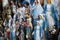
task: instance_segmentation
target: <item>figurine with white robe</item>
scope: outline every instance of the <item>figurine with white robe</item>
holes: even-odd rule
[[[49,25],[49,30],[52,30],[54,28],[52,27],[54,24],[58,25],[58,12],[56,8],[52,3],[51,5],[51,0],[47,0],[47,4],[44,5],[44,12],[46,15],[47,20],[48,24],[46,25]]]
[[[43,11],[43,9],[41,5],[38,1],[39,0],[35,0],[33,5],[32,8],[33,14],[33,18],[36,19],[38,14],[42,13]]]
[[[44,35],[45,24],[45,20],[43,16],[43,14],[39,14],[40,19],[38,20],[36,26],[34,28],[34,40],[45,40],[45,35],[44,37],[45,33]]]
[[[12,26],[12,19],[11,15],[8,15],[8,27],[11,28]]]

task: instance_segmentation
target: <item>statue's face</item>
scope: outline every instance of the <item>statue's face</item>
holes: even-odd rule
[[[18,13],[18,16],[21,16],[21,13]]]
[[[11,4],[14,4],[13,0],[12,2],[11,0]]]
[[[51,0],[47,0],[47,3],[51,3]]]
[[[8,19],[12,18],[11,17],[11,15],[7,15]]]
[[[16,30],[20,29],[19,28],[19,24],[16,25]]]
[[[37,2],[37,0],[34,1]]]
[[[24,4],[25,7],[28,7],[26,6],[28,5]]]
[[[40,3],[43,4],[44,2],[44,0],[40,0]]]
[[[18,4],[21,8],[21,4],[19,3]]]
[[[42,18],[41,14],[40,16],[39,16],[41,20]]]
[[[36,3],[38,3],[38,0],[33,1]]]

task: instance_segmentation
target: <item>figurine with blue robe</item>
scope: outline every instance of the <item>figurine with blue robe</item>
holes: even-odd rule
[[[34,27],[36,25],[35,22],[36,24],[36,19],[38,15],[39,14],[43,12],[43,9],[41,5],[38,1],[39,0],[35,0],[33,5],[31,9],[33,12],[32,11],[33,15],[33,23]]]
[[[40,26],[36,26],[34,29],[34,40],[40,40]]]
[[[34,29],[34,40],[41,40],[42,38],[42,32],[41,34],[42,30],[42,26],[41,28],[40,25],[37,25]],[[39,22],[38,20],[37,22]]]
[[[10,33],[10,39],[12,40],[16,40],[15,33],[14,29],[12,29]]]
[[[43,10],[42,6],[38,3],[35,5],[34,3],[32,7],[33,13],[33,18],[36,19],[38,14],[42,13],[43,11]]]
[[[40,18],[41,19],[37,20],[36,26],[34,28],[34,40],[45,40],[45,37],[44,34],[45,36],[44,32],[45,24],[45,20],[43,16],[41,16],[42,14],[39,15]]]
[[[13,22],[11,30],[10,35],[11,40],[16,40],[15,33],[15,19],[13,19]]]
[[[58,12],[54,5],[52,3],[51,5],[51,0],[47,0],[47,4],[44,5],[44,12],[46,15],[47,20],[48,24],[47,25],[49,26],[49,30],[52,30],[54,28],[52,27],[54,24],[58,25]]]

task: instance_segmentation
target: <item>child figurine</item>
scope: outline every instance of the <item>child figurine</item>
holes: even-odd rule
[[[16,6],[14,2],[12,0],[11,3],[11,9],[12,15],[11,13],[13,19],[14,12],[15,14],[16,12]]]
[[[19,40],[20,38],[20,25],[18,21],[16,21],[15,28],[15,35],[16,39],[14,40]]]
[[[8,19],[8,27],[11,28],[12,26],[12,19],[11,15],[7,15]]]
[[[39,17],[41,19],[37,20],[36,26],[34,27],[34,40],[46,40],[44,39],[45,36],[44,36],[44,27],[45,27],[45,21],[43,17],[42,14],[39,14]],[[44,36],[44,37],[43,36]]]
[[[49,30],[52,30],[54,28],[52,26],[55,24],[59,25],[58,24],[58,19],[57,21],[58,17],[58,13],[54,5],[52,3],[51,5],[51,0],[47,0],[47,4],[45,5],[44,6],[44,12],[46,15],[47,21],[49,26]]]
[[[24,16],[25,12],[25,7],[21,5],[23,4],[19,2],[18,5],[19,8],[17,8],[17,14],[18,12],[21,13],[22,16]]]
[[[15,26],[16,18],[16,14],[14,14],[13,17],[13,21],[11,31],[11,40],[16,40],[15,37]],[[12,35],[13,35],[13,36],[12,37]]]
[[[34,40],[40,40],[40,39],[42,35],[40,33],[41,29],[40,31],[40,25],[39,21],[37,21],[37,25],[34,29]]]
[[[12,12],[15,13],[16,13],[16,6],[13,1],[12,6]]]
[[[11,35],[11,40],[16,40],[15,35],[15,28],[16,16],[16,8],[15,11],[13,7],[14,16],[13,14],[12,24],[11,33],[10,31]],[[13,6],[15,7],[14,4]]]
[[[29,19],[27,19],[27,23],[26,32],[26,39],[28,40],[32,40],[32,33],[30,32],[32,32],[31,28],[32,30],[32,24],[31,24]]]
[[[20,12],[19,14],[18,12],[17,16],[17,20],[20,24],[21,22],[23,17]]]
[[[26,36],[27,40],[32,40],[32,32],[31,34],[32,30],[33,27],[32,26],[30,14],[27,15],[28,19],[27,17],[27,23],[26,32]]]
[[[26,25],[25,27],[26,23],[24,21],[23,17],[22,20],[20,27],[20,40],[24,40],[25,38],[25,29]]]

